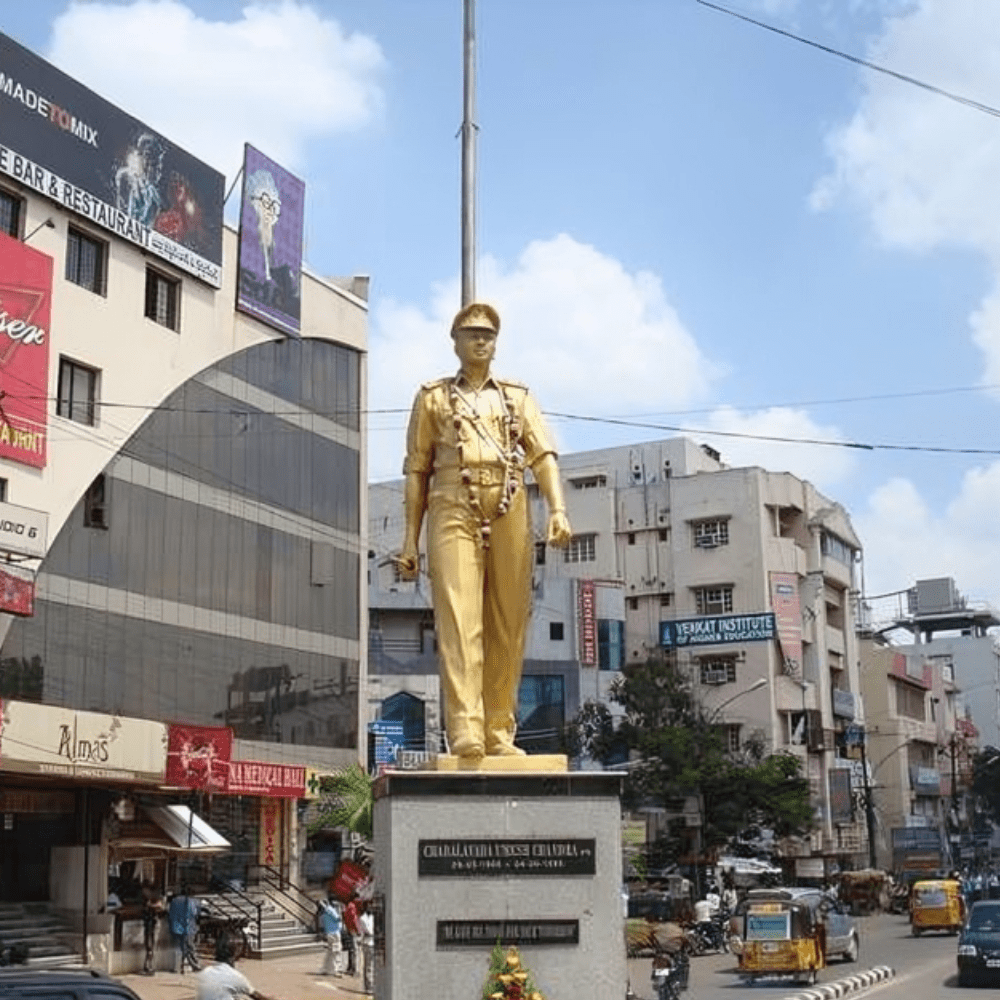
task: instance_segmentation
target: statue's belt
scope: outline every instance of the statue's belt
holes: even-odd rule
[[[520,485],[523,480],[523,473],[519,470],[506,470],[503,465],[470,467],[469,471],[471,476],[471,485],[488,486],[503,486],[508,480],[514,480]],[[456,466],[434,469],[435,485],[462,484],[461,469]]]

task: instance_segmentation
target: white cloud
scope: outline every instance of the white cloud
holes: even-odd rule
[[[965,595],[1000,607],[1000,586],[995,569],[1000,562],[1000,523],[995,514],[1000,507],[1000,462],[970,470],[963,478],[957,492],[941,514],[934,513],[910,480],[898,478],[885,483],[873,493],[865,511],[852,518],[864,546],[868,593],[883,593],[909,587],[919,578],[953,577]],[[928,562],[928,540],[933,540],[933,562]]]
[[[828,148],[835,167],[813,188],[812,203],[816,209],[828,208],[842,197],[860,206],[869,216],[876,234],[888,244],[920,252],[943,247],[961,247],[982,253],[1000,276],[1000,131],[995,118],[928,91],[872,71],[863,71],[864,95],[851,121],[828,136]],[[979,0],[921,0],[900,16],[888,19],[883,34],[868,51],[875,62],[956,94],[997,105],[995,80],[1000,76],[1000,46],[996,40],[994,7]],[[988,381],[1000,370],[1000,311],[994,294],[971,319],[975,341],[983,351]]]
[[[654,411],[682,407],[705,399],[717,369],[707,361],[664,294],[659,278],[647,272],[629,273],[618,261],[564,234],[549,240],[530,243],[511,267],[487,256],[481,263],[477,297],[497,304],[502,320],[495,371],[528,383],[545,411],[588,415]],[[448,329],[460,297],[456,280],[437,286],[427,311],[387,300],[375,313],[370,346],[371,408],[409,407],[418,383],[456,370]],[[373,436],[371,478],[399,474],[403,417],[390,418],[388,429]],[[574,432],[573,448],[586,448],[582,433]]]
[[[242,146],[247,140],[287,168],[301,165],[306,141],[321,134],[359,128],[379,114],[382,98],[379,81],[386,64],[378,44],[368,37],[347,33],[343,27],[308,4],[287,0],[271,3],[248,3],[237,21],[214,21],[200,17],[178,0],[138,0],[129,4],[77,1],[55,20],[48,58],[64,70],[170,139],[233,177],[242,159]]]
[[[845,441],[839,428],[817,424],[804,410],[776,407],[750,413],[742,413],[729,407],[720,407],[702,425],[712,429],[740,434],[754,435],[758,438],[725,437],[707,438],[722,455],[723,461],[730,466],[759,466],[773,472],[786,471],[809,481],[824,492],[843,482],[855,468],[855,459],[850,449],[833,445],[805,444],[791,444],[759,438],[781,438],[818,441]]]

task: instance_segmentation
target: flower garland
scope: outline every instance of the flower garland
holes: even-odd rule
[[[492,949],[488,976],[483,988],[481,1000],[545,1000],[543,994],[536,989],[530,973],[522,964],[517,949],[511,945],[505,952],[499,942]]]
[[[504,406],[502,441],[498,441],[482,424],[482,418],[476,409],[459,389],[456,376],[449,385],[449,400],[456,437],[456,446],[461,480],[468,490],[470,508],[479,521],[482,546],[487,550],[490,544],[491,522],[506,513],[519,487],[519,475],[523,467],[523,456],[519,448],[522,430],[521,422],[506,386],[499,385],[500,393]],[[488,518],[482,507],[478,487],[474,482],[472,470],[467,466],[463,443],[463,408],[465,419],[471,423],[480,437],[493,446],[503,463],[502,477],[503,491],[494,519]]]

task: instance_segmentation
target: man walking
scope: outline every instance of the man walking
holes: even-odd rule
[[[197,921],[199,910],[199,904],[197,899],[191,897],[185,884],[179,894],[174,896],[169,905],[168,915],[174,946],[174,971],[183,974],[186,961],[194,971],[200,971],[200,964],[195,952],[194,943],[197,930]]]
[[[320,922],[320,929],[325,938],[326,948],[323,967],[320,974],[341,977],[343,973],[342,968],[343,953],[341,936],[343,928],[343,924],[339,906],[331,899],[321,901]]]

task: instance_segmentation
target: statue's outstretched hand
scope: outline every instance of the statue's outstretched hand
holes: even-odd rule
[[[549,515],[547,531],[547,544],[559,548],[566,548],[572,536],[572,528],[564,511],[554,511]]]

